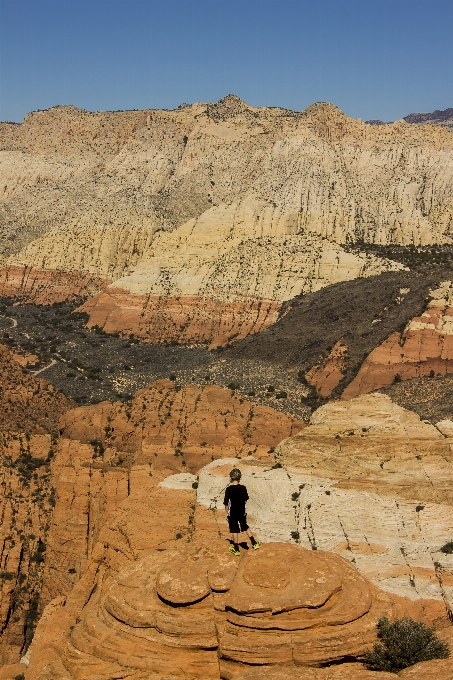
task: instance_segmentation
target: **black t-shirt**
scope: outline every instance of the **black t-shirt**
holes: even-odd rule
[[[224,505],[228,507],[228,517],[241,517],[245,515],[245,504],[249,497],[245,486],[241,484],[231,484],[226,489],[224,499]]]

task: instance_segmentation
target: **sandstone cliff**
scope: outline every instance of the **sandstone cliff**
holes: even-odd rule
[[[149,342],[208,342],[213,346],[223,345],[259,331],[275,322],[282,302],[302,293],[307,293],[338,281],[370,276],[388,269],[402,269],[401,265],[361,253],[346,253],[341,247],[315,235],[297,235],[296,218],[255,195],[247,195],[232,203],[214,208],[170,233],[161,232],[155,237],[147,259],[140,262],[133,273],[116,281],[102,293],[87,302],[81,309],[90,313],[90,325],[98,325],[108,332],[120,332],[137,336]]]
[[[0,480],[4,493],[0,507],[2,521],[0,535],[0,577],[3,583],[0,603],[0,665],[17,661],[32,639],[36,622],[46,604],[54,597],[66,596],[85,573],[102,530],[111,513],[126,499],[137,492],[150,493],[160,480],[173,473],[181,473],[190,480],[187,485],[191,492],[195,475],[203,465],[219,458],[234,456],[236,461],[251,454],[270,461],[272,448],[282,439],[300,430],[305,424],[267,407],[256,407],[227,390],[214,386],[177,388],[171,381],[159,381],[136,394],[132,402],[111,404],[107,402],[94,406],[70,410],[60,421],[60,436],[3,433],[0,445]],[[45,381],[29,377],[29,381],[45,389]],[[39,418],[36,409],[30,408],[27,418]],[[63,412],[56,402],[53,407],[54,418]]]
[[[42,582],[48,531],[55,502],[55,491],[51,482],[50,463],[55,452],[55,437],[49,433],[57,431],[59,417],[74,404],[41,379],[26,374],[17,360],[9,349],[0,344],[0,489],[0,665],[19,660],[21,652],[31,641],[38,618],[38,603]]]
[[[0,345],[0,375],[1,379],[0,392],[0,431],[38,433],[42,434],[58,430],[58,422],[61,414],[76,405],[42,379],[32,376],[25,371],[9,349],[4,345]]]
[[[2,250],[10,265],[32,267],[40,272],[48,270],[84,271],[115,282],[106,295],[92,302],[93,322],[134,333],[153,342],[175,339],[223,344],[273,324],[282,301],[333,282],[395,268],[395,264],[344,251],[340,245],[353,242],[420,244],[449,242],[452,207],[451,158],[453,147],[450,131],[432,126],[413,126],[401,121],[387,126],[373,127],[349,118],[331,104],[315,104],[302,113],[250,106],[230,95],[216,104],[197,104],[170,111],[90,113],[64,106],[28,115],[22,125],[3,125],[1,133],[4,176]],[[199,316],[199,307],[206,306],[208,314]]]
[[[440,550],[452,531],[448,492],[452,472],[450,440],[380,394],[324,407],[314,415],[310,426],[277,447],[277,459],[283,468],[253,457],[213,460],[196,475],[175,473],[156,485],[154,477],[136,475],[129,491],[123,484],[123,501],[118,496],[88,549],[89,556],[80,579],[64,598],[56,597],[44,614],[32,645],[26,678],[46,680],[98,677],[164,678],[175,674],[187,678],[256,678],[307,680],[364,679],[372,678],[358,661],[373,640],[378,616],[399,617],[406,614],[436,624],[440,635],[451,640],[452,573],[451,557]],[[242,549],[243,556],[236,560],[227,553],[227,528],[221,504],[230,466],[239,464],[250,492],[250,524],[264,544],[258,553]],[[449,677],[452,665],[450,660],[419,664],[399,676],[423,679]],[[423,484],[418,465],[430,470],[430,483]],[[356,663],[316,669],[327,662],[352,661]],[[74,498],[74,492],[61,490],[57,497]],[[86,462],[90,457],[88,445],[82,445]],[[398,451],[388,445],[398,439]],[[78,453],[72,442],[74,464]],[[385,456],[383,467],[376,462]],[[397,676],[382,674],[384,680]],[[435,459],[443,456],[443,466]]]
[[[453,291],[450,281],[446,281],[438,288],[430,293],[430,300],[422,315],[411,320],[402,333],[393,333],[367,357],[355,379],[351,382],[342,394],[344,400],[391,384],[395,379],[399,380],[430,375],[443,375],[453,373]]]

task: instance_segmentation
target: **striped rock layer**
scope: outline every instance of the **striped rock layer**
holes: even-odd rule
[[[103,282],[112,281],[112,287],[89,304],[91,322],[153,342],[174,341],[177,334],[183,342],[206,342],[213,346],[227,343],[274,323],[282,301],[335,282],[377,273],[397,266],[358,252],[346,252],[344,245],[360,242],[422,245],[449,242],[452,210],[451,131],[434,125],[414,126],[402,122],[374,127],[349,118],[331,104],[316,104],[299,113],[279,109],[253,108],[231,95],[216,104],[196,104],[171,111],[103,112],[91,113],[67,106],[29,114],[21,125],[0,125],[0,167],[5,178],[0,217],[0,256],[6,264],[48,273],[47,293],[34,299],[52,301],[53,272],[87,272]],[[7,294],[22,294],[20,276]],[[198,316],[197,307],[205,307],[211,324]]]

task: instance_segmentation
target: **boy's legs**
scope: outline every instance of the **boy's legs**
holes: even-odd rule
[[[247,528],[246,533],[247,535],[250,539],[252,546],[254,549],[258,549],[260,546],[260,542],[255,539],[250,528]]]

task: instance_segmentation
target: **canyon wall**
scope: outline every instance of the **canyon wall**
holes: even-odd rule
[[[426,308],[422,315],[411,320],[402,333],[393,333],[366,358],[357,375],[344,391],[341,398],[346,399],[390,385],[394,382],[416,377],[453,374],[453,291],[450,281],[446,281],[437,289],[430,292],[430,299]]]
[[[413,126],[402,121],[387,126],[370,126],[346,116],[332,104],[316,104],[301,113],[277,109],[252,107],[231,95],[214,104],[195,104],[170,111],[100,112],[93,114],[67,106],[29,114],[21,125],[2,124],[0,161],[5,176],[0,227],[2,256],[9,265],[52,274],[55,270],[86,272],[113,283],[106,293],[90,303],[91,323],[134,334],[148,341],[209,342],[212,346],[227,344],[276,322],[281,302],[334,282],[397,268],[401,266],[360,252],[346,252],[343,246],[360,242],[410,245],[451,242],[452,199],[451,159],[453,148],[450,130],[434,126]],[[207,307],[213,325],[198,316],[198,307]],[[11,287],[8,294],[21,294],[20,276],[14,291]]]

